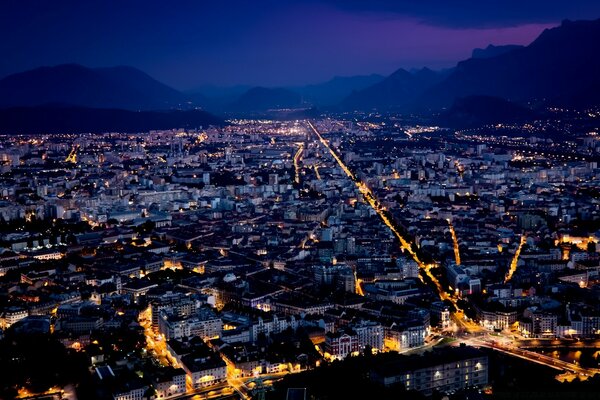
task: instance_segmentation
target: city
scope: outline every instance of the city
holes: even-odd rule
[[[194,131],[167,131],[131,134],[5,137],[3,173],[12,175],[12,183],[3,185],[1,214],[4,225],[2,263],[3,286],[7,295],[2,314],[2,328],[52,333],[65,347],[86,353],[99,376],[110,376],[120,394],[155,390],[158,398],[192,393],[206,397],[237,396],[248,398],[286,376],[367,351],[404,353],[445,344],[444,349],[465,343],[474,348],[489,348],[554,368],[558,379],[584,379],[600,372],[597,362],[583,363],[579,357],[557,352],[547,355],[545,349],[595,348],[600,322],[597,306],[591,301],[599,272],[596,232],[569,224],[574,217],[592,226],[599,202],[587,194],[598,166],[591,160],[554,161],[544,156],[527,156],[528,144],[515,151],[499,145],[463,143],[451,133],[433,128],[409,135],[402,128],[380,124],[365,124],[329,119],[284,122],[239,120],[226,127]],[[486,388],[488,371],[484,368],[480,378],[458,384],[433,381],[427,390],[464,388],[468,383]],[[577,140],[572,155],[587,156],[600,140],[588,135]],[[106,330],[138,335],[129,342],[107,345]],[[145,379],[122,372],[121,363],[137,365]]]
[[[600,385],[600,110],[595,46],[600,38],[600,20],[581,18],[600,10],[593,2],[579,10],[566,5],[554,12],[579,20],[554,23],[559,15],[526,8],[520,18],[490,19],[492,8],[473,6],[467,24],[448,6],[439,5],[452,24],[424,9],[396,9],[397,5],[339,5],[335,1],[252,8],[184,3],[173,13],[181,22],[152,46],[177,45],[183,58],[177,68],[163,60],[163,78],[189,90],[176,90],[129,66],[89,68],[72,62],[48,67],[55,59],[40,51],[38,66],[30,70],[20,55],[0,46],[15,69],[0,68],[0,398],[29,400],[264,399],[415,399],[596,398]],[[457,42],[470,46],[495,37],[501,45],[476,48],[466,60],[458,43],[450,63],[415,50],[418,63],[432,62],[436,69],[399,68],[392,73],[336,77],[321,84],[292,83],[292,75],[310,82],[340,66],[327,45],[322,52],[309,33],[266,23],[269,38],[291,34],[299,48],[273,47],[260,65],[249,61],[228,75],[225,61],[212,68],[206,56],[206,81],[193,81],[198,74],[186,72],[196,59],[184,57],[195,33],[182,26],[200,13],[228,16],[241,23],[279,10],[314,12],[315,21],[337,17],[341,31],[354,26],[345,18],[364,18],[377,31],[388,17],[404,29],[415,29],[412,13],[423,19],[417,29],[430,29],[436,43]],[[156,1],[137,22],[129,18],[133,5],[123,7],[125,17],[97,56],[111,60],[120,39],[157,34],[147,22],[170,18],[163,3]],[[317,48],[316,70],[299,66],[279,75],[269,72],[269,54],[294,63],[304,46]],[[65,4],[34,11],[44,27],[55,14],[69,20],[103,21],[104,4],[96,16]],[[81,55],[80,43],[103,35],[80,23],[53,31],[42,30],[17,39],[30,46],[46,33],[81,31],[83,37],[64,39]],[[383,65],[389,49],[353,38],[348,44],[371,54],[369,68]],[[259,54],[279,42],[240,46],[247,31],[232,26],[232,49]],[[430,42],[411,36],[397,63],[408,62],[407,52]],[[194,50],[211,54],[227,44],[195,44]],[[6,15],[30,12],[15,3],[5,7]],[[144,63],[137,50],[119,57]],[[253,26],[253,40],[265,33]],[[268,82],[246,87],[239,82]]]

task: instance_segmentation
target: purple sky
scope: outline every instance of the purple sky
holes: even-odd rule
[[[218,58],[203,61],[208,69],[216,68],[220,65],[228,75],[234,76],[239,70],[239,64],[245,65],[249,69],[245,73],[249,82],[259,82],[266,71],[272,78],[271,82],[277,85],[306,82],[306,76],[310,76],[312,81],[324,80],[336,75],[347,75],[377,73],[388,74],[401,67],[408,68],[427,66],[434,69],[454,66],[456,62],[468,58],[474,48],[485,47],[489,44],[529,44],[545,29],[558,23],[528,24],[511,27],[458,29],[428,25],[410,17],[379,14],[358,15],[320,6],[307,11],[300,7],[297,13],[284,14],[268,26],[258,27],[233,48],[222,48]],[[312,15],[310,28],[296,16],[303,13]],[[261,47],[255,50],[250,43],[261,43]],[[222,59],[230,62],[221,63]]]
[[[546,28],[558,25],[562,19],[594,19],[600,17],[600,2],[593,0],[573,2],[555,2],[544,0],[505,0],[501,2],[460,0],[397,1],[319,0],[225,0],[216,2],[180,0],[175,3],[151,0],[105,1],[88,0],[37,1],[3,0],[0,4],[0,76],[40,66],[74,62],[93,67],[98,66],[129,65],[140,68],[156,78],[179,89],[189,89],[204,84],[227,85],[244,84],[274,86],[313,83],[327,80],[336,75],[388,74],[399,68],[429,67],[434,69],[454,66],[459,61],[469,57],[473,48],[505,44],[528,44]]]

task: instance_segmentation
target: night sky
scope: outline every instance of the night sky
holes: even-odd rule
[[[133,66],[178,89],[191,89],[203,84],[227,85],[242,84],[275,86],[321,82],[334,76],[376,73],[388,74],[401,67],[408,68],[427,66],[435,69],[453,66],[459,60],[468,58],[473,48],[496,44],[528,44],[546,28],[558,25],[562,19],[595,19],[600,17],[600,0],[567,1],[541,0],[462,0],[364,1],[342,0],[318,1],[227,1],[185,0],[159,1],[146,0],[92,1],[85,0],[59,1],[1,0],[0,8],[0,76],[40,66],[74,62],[92,67],[122,65]]]

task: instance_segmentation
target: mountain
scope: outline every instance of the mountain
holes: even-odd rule
[[[222,86],[206,84],[189,91],[190,94],[201,94],[208,98],[222,99],[220,98],[236,98],[240,96],[247,91],[253,87],[249,85],[242,85]]]
[[[470,96],[457,99],[449,109],[440,114],[436,123],[445,127],[460,128],[466,128],[492,124],[523,122],[535,118],[536,114],[530,109],[510,102],[501,98],[489,96]]]
[[[525,47],[520,45],[506,45],[496,46],[489,44],[485,49],[477,48],[472,51],[472,58],[490,58],[498,56],[513,50]]]
[[[372,74],[343,77],[337,76],[325,82],[314,84],[271,89],[260,87],[253,87],[246,85],[224,86],[204,85],[188,92],[187,94],[194,104],[199,105],[206,109],[224,111],[262,111],[272,108],[282,108],[296,107],[302,104],[325,106],[331,106],[337,104],[354,91],[363,89],[384,79],[382,75]],[[257,106],[256,100],[260,101]]]
[[[42,106],[44,107],[20,107],[0,109],[0,134],[74,133],[135,132],[142,132],[152,130],[185,128],[191,129],[223,124],[223,120],[204,111],[195,110],[181,111],[134,111],[110,109],[72,107]]]
[[[540,102],[545,104],[576,105],[581,106],[599,104],[600,75],[597,70],[600,63],[600,53],[597,48],[600,41],[600,19],[592,21],[565,21],[558,27],[546,30],[528,46],[511,50],[497,56],[488,58],[472,58],[459,63],[454,72],[443,81],[428,89],[422,94],[416,103],[419,107],[433,109],[449,106],[457,98],[474,95],[485,95],[503,98],[517,103]]]
[[[313,84],[300,87],[290,88],[302,95],[304,101],[312,104],[328,106],[339,104],[345,98],[355,91],[361,90],[380,82],[385,79],[384,75],[372,74],[370,75],[363,75],[343,77],[337,76],[325,82],[317,84]]]
[[[222,86],[212,85],[202,85],[184,93],[190,98],[194,105],[200,106],[205,109],[213,111],[226,111],[227,107],[236,101],[238,98],[252,87],[248,85]]]
[[[24,72],[11,75],[0,80],[0,107],[35,106],[50,104],[63,104],[81,107],[104,108],[113,108],[133,110],[163,110],[184,107],[188,101],[187,97],[181,93],[157,81],[141,71],[131,67],[122,66],[109,68],[89,68],[75,64],[65,64],[52,67],[43,67]]]
[[[405,107],[410,104],[425,90],[430,87],[439,82],[446,76],[447,72],[436,72],[426,68],[414,72],[410,72],[404,69],[399,69],[386,78],[379,82],[364,89],[356,91],[351,94],[342,101],[341,107],[345,109],[396,109]]]
[[[230,110],[240,112],[250,112],[265,111],[271,109],[296,108],[301,105],[301,96],[297,93],[288,89],[280,88],[253,87],[244,93],[233,103],[228,107]]]

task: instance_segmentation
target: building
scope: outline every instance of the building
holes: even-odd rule
[[[94,317],[75,316],[64,318],[59,320],[57,328],[63,331],[73,332],[78,334],[87,333],[97,330],[102,326],[104,321],[101,317]]]
[[[331,359],[343,359],[352,353],[360,351],[359,339],[357,333],[349,328],[345,330],[332,333],[327,333],[325,336],[325,341],[323,344],[323,349],[325,353],[328,353]]]
[[[360,351],[364,350],[367,346],[378,351],[382,351],[384,347],[384,328],[380,323],[369,321],[362,321],[351,325],[352,330],[357,334]]]
[[[226,372],[226,365],[219,355],[206,345],[199,337],[194,337],[188,340],[171,340],[167,341],[167,350],[171,356],[181,365],[191,383],[193,388],[197,388],[211,386],[225,381],[227,377]]]
[[[5,329],[9,327],[15,323],[27,317],[29,312],[25,309],[17,307],[9,307],[4,311],[0,317],[0,328]]]
[[[557,335],[558,317],[554,314],[537,310],[532,312],[524,311],[524,318],[519,321],[518,326],[521,334],[526,337],[533,337],[537,338],[542,337],[552,337]]]
[[[129,371],[124,373],[115,373],[111,367],[110,365],[97,367],[95,371],[97,379],[101,382],[102,386],[109,390],[114,400],[142,400],[149,387],[143,381],[140,377]]]
[[[517,311],[497,311],[477,310],[478,318],[482,326],[487,329],[494,330],[502,330],[507,328],[517,321]]]
[[[433,316],[437,322],[437,326],[442,329],[448,329],[451,325],[451,318],[450,307],[444,303],[440,301],[432,303],[431,308],[432,317]]]
[[[464,268],[455,264],[450,264],[446,266],[447,277],[450,284],[453,288],[458,288],[459,284],[468,283],[469,279],[469,275],[467,273]]]
[[[390,350],[399,351],[422,346],[424,345],[426,337],[428,333],[428,327],[423,324],[411,324],[405,325],[393,323],[390,327],[386,327],[384,340],[385,346],[389,348]]]
[[[159,320],[158,329],[160,333],[164,334],[167,340],[174,339],[180,339],[191,336],[197,336],[206,339],[219,338],[221,335],[223,324],[221,318],[217,316],[211,309],[202,309],[190,316],[181,316],[166,310],[161,310]]]
[[[343,263],[338,265],[321,265],[313,268],[314,278],[318,285],[325,286],[334,286],[338,289],[348,292],[354,292],[356,289],[356,279],[353,269]]]
[[[159,326],[160,312],[166,310],[178,316],[189,316],[196,311],[197,305],[189,296],[183,293],[167,291],[166,293],[153,294],[152,290],[147,293],[147,297],[150,303],[152,319],[152,327],[157,330]]]
[[[434,390],[443,392],[453,390],[459,390],[471,386],[482,386],[488,384],[488,356],[475,348],[464,346],[457,348],[445,348],[421,355],[402,357],[397,360],[377,366],[371,372],[371,379],[380,384],[386,386],[401,384],[408,390],[415,390],[430,396]]]
[[[182,365],[188,377],[190,378],[193,388],[208,387],[226,381],[227,376],[226,371],[226,364],[218,355],[204,356],[193,354],[182,357]]]
[[[297,322],[294,316],[285,317],[279,316],[275,314],[271,313],[267,315],[259,316],[255,321],[251,321],[250,328],[251,341],[256,341],[261,333],[267,336],[279,333],[289,328],[296,329],[297,327]]]
[[[181,368],[167,368],[161,368],[151,377],[152,386],[156,392],[156,399],[161,399],[176,395],[186,393],[186,372]]]

